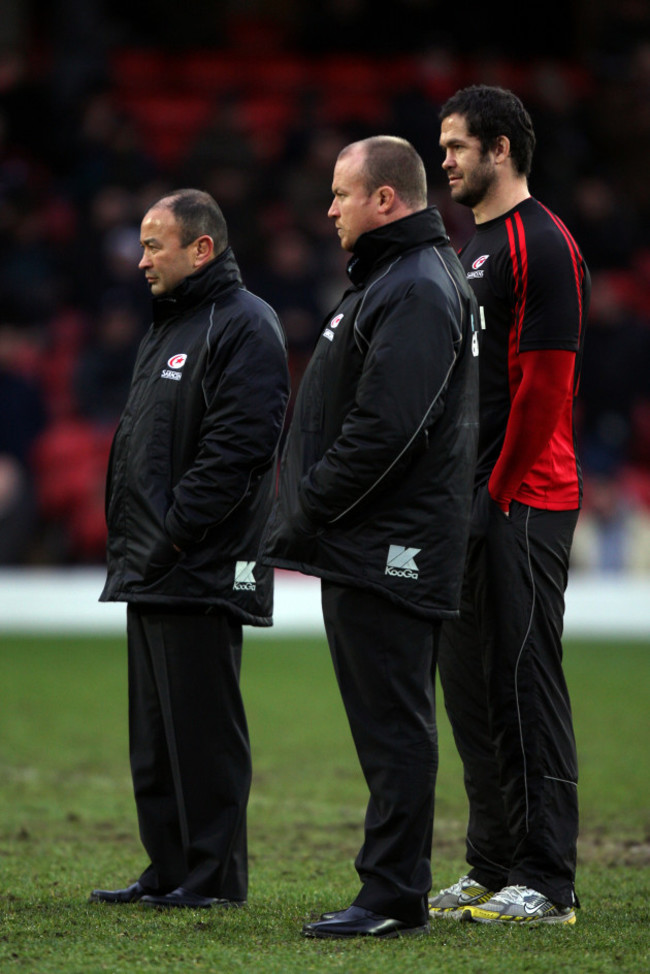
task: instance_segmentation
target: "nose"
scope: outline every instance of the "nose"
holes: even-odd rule
[[[336,198],[334,198],[331,204],[327,215],[331,218],[337,218],[340,214]]]
[[[146,252],[143,252],[142,256],[139,262],[138,267],[140,269],[144,269],[151,266],[151,261],[149,257]]]
[[[442,165],[443,171],[454,167],[455,163],[451,150],[447,149]]]

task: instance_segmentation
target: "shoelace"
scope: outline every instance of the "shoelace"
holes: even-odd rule
[[[450,887],[439,890],[439,895],[448,894],[460,894],[463,890],[463,884],[470,878],[466,875]]]
[[[514,885],[505,888],[495,895],[492,899],[501,903],[509,904],[524,905],[526,898],[526,892],[530,895],[531,891],[527,887],[523,886]],[[537,893],[534,895],[542,895]]]

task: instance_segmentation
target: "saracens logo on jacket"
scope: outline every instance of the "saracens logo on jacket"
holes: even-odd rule
[[[167,363],[168,368],[162,370],[161,374],[161,378],[166,379],[170,379],[179,382],[182,376],[180,371],[183,367],[187,359],[187,353],[180,353],[171,356]]]
[[[168,361],[168,366],[173,369],[181,369],[184,365],[187,359],[187,354],[181,353],[172,356]]]
[[[323,336],[331,341],[334,339],[334,333],[344,316],[344,314],[340,313],[335,316],[330,322],[328,327],[323,331]]]

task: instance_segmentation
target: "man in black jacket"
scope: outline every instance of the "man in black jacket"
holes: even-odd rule
[[[355,863],[363,886],[353,905],[305,926],[304,935],[317,937],[390,936],[426,930],[437,745],[432,674],[441,620],[457,616],[468,526],[477,437],[477,308],[436,209],[427,207],[426,175],[420,158],[409,142],[381,135],[352,144],[340,153],[335,167],[330,217],[335,220],[342,247],[353,254],[347,270],[352,284],[325,325],[301,385],[283,457],[279,498],[263,541],[263,561],[321,577],[324,620],[336,674],[370,796],[365,825],[365,841]]]
[[[91,901],[109,903],[140,902],[161,907],[213,907],[244,903],[247,895],[246,809],[251,777],[250,747],[239,683],[243,624],[271,626],[272,572],[258,563],[259,540],[272,503],[276,452],[284,418],[289,385],[284,336],[274,310],[243,287],[220,208],[209,194],[186,188],[161,199],[145,214],[141,230],[143,256],[140,264],[152,292],[154,320],[139,349],[129,396],[112,445],[107,484],[108,574],[101,601],[127,601],[130,757],[141,839],[151,861],[134,884],[119,890],[93,890]]]

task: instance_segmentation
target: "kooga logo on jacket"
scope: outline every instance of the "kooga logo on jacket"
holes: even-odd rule
[[[390,545],[387,560],[385,572],[389,575],[396,577],[417,579],[419,575],[419,570],[414,558],[423,549],[417,548],[412,548],[396,545]]]

